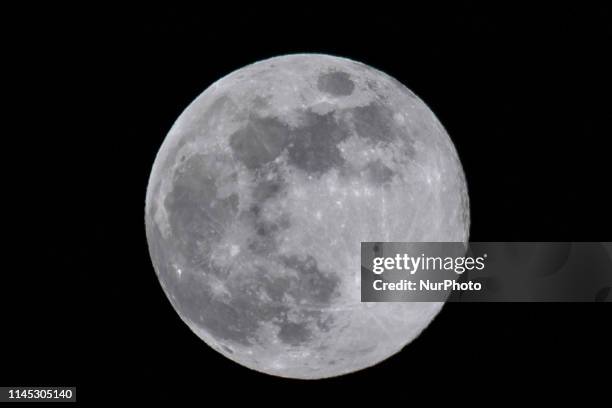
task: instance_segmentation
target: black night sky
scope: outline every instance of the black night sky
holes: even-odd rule
[[[264,403],[293,404],[296,400],[379,401],[380,393],[405,406],[421,392],[432,398],[478,398],[482,391],[496,392],[496,400],[529,392],[559,397],[572,393],[600,396],[610,378],[611,312],[610,304],[447,304],[431,325],[406,350],[372,368],[342,377],[313,382],[276,378],[245,369],[211,350],[182,323],[163,293],[149,259],[144,227],[144,197],[150,169],[163,138],[181,111],[215,80],[247,64],[276,55],[299,52],[317,52],[347,57],[370,65],[398,79],[425,101],[448,131],[458,151],[467,178],[472,218],[470,239],[474,241],[612,241],[610,182],[610,11],[606,8],[491,9],[456,1],[454,7],[423,11],[414,7],[369,9],[288,2],[281,8],[208,7],[203,9],[157,8],[29,10],[14,14],[24,21],[10,29],[8,52],[16,52],[15,83],[33,88],[16,96],[13,104],[26,114],[11,121],[5,162],[10,167],[8,192],[24,215],[8,216],[18,231],[10,240],[19,248],[8,254],[3,291],[0,385],[77,385],[80,404],[122,399],[162,401],[189,400],[196,404]]]

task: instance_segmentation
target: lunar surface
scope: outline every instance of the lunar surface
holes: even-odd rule
[[[284,377],[314,379],[341,375],[371,366],[396,353],[417,337],[441,309],[443,303],[364,303],[360,302],[361,241],[467,242],[469,227],[469,205],[463,169],[449,136],[429,108],[405,86],[378,70],[348,59],[316,54],[299,54],[273,58],[241,68],[208,87],[179,117],[158,151],[148,185],[145,214],[149,250],[159,281],[175,310],[196,335],[224,356],[253,370]]]

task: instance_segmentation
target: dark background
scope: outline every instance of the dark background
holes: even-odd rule
[[[14,247],[7,247],[2,293],[0,385],[77,385],[80,403],[117,398],[165,400],[190,399],[203,405],[218,397],[227,403],[257,402],[293,404],[301,399],[360,401],[392,398],[402,405],[421,395],[435,401],[445,396],[480,399],[486,391],[497,391],[497,400],[524,398],[532,391],[548,397],[575,394],[597,397],[605,395],[610,378],[612,338],[610,304],[448,304],[423,334],[401,353],[370,369],[337,378],[313,382],[282,379],[247,370],[211,350],[182,323],[163,293],[150,263],[144,229],[144,199],[149,172],[160,143],[181,111],[215,80],[247,64],[273,56],[297,52],[329,53],[363,62],[392,75],[422,98],[445,126],[455,144],[466,173],[470,197],[472,241],[611,241],[610,156],[610,11],[603,7],[554,7],[543,9],[482,8],[468,1],[431,10],[377,4],[334,6],[328,4],[290,3],[272,9],[228,4],[227,8],[182,9],[178,7],[128,9],[33,9],[21,12],[15,28],[7,28],[7,50],[16,54],[7,62],[16,72],[6,78],[20,90],[11,101],[23,113],[7,118],[5,198],[18,209],[6,213],[6,224],[18,227],[5,235]]]

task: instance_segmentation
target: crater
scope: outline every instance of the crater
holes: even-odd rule
[[[351,95],[355,87],[354,82],[350,79],[350,75],[348,73],[340,71],[336,71],[320,74],[317,82],[317,86],[320,91],[336,96],[346,96]]]

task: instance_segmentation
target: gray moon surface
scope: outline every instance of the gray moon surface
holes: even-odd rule
[[[182,320],[207,344],[227,358],[254,370],[282,377],[313,379],[337,376],[369,367],[391,356],[415,339],[439,312],[444,303],[368,303],[360,301],[361,241],[468,242],[469,206],[465,177],[452,141],[429,107],[407,88],[381,71],[348,59],[318,54],[295,54],[268,59],[239,69],[211,85],[184,110],[168,133],[156,157],[147,188],[145,216],[149,252],[162,288]]]

